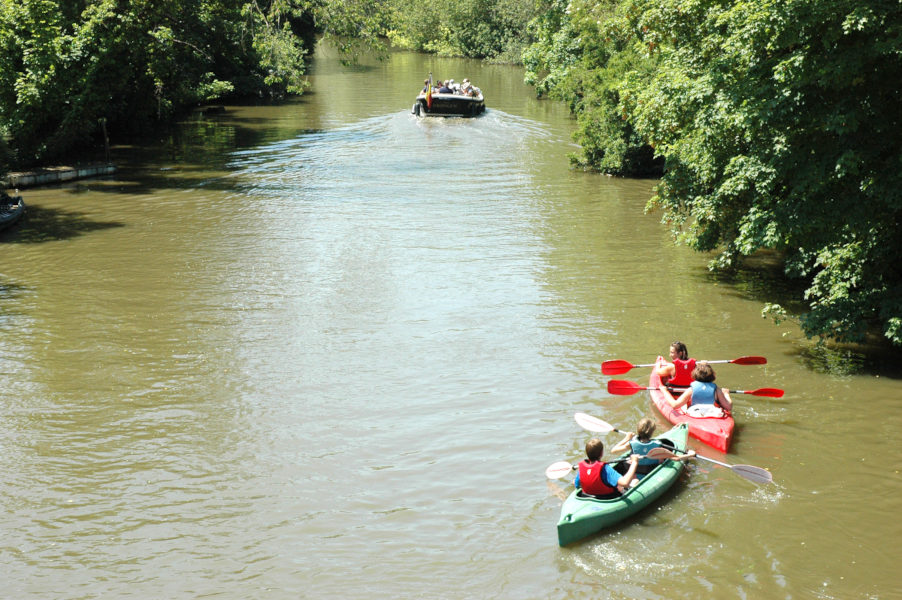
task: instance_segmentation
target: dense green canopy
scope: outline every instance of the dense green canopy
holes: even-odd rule
[[[304,61],[317,31],[346,38],[342,49],[351,54],[357,45],[378,40],[376,35],[384,29],[382,3],[375,0],[137,0],[0,0],[0,134],[8,143],[18,164],[51,160],[100,135],[101,123],[118,134],[140,131],[170,119],[175,110],[232,95],[280,96],[287,93],[300,93],[306,85]]]
[[[534,85],[539,94],[566,101],[577,118],[576,140],[580,145],[580,152],[570,157],[575,165],[618,175],[659,175],[664,161],[655,157],[652,149],[637,132],[620,107],[620,87],[625,76],[653,72],[656,61],[633,43],[635,39],[618,11],[615,1],[590,2],[554,0],[548,10],[531,22],[531,31],[537,40],[523,54],[527,83]]]
[[[543,9],[548,0],[456,0],[452,3],[433,0],[386,0],[391,9],[391,26],[387,34],[396,46],[446,55],[471,57],[503,62],[520,62],[520,55],[528,40],[526,28],[530,20]]]
[[[902,345],[902,180],[902,4],[897,0],[632,0],[596,2],[575,1],[555,7],[535,23],[545,32],[531,52],[530,77],[543,89],[570,100],[579,117],[582,163],[613,172],[634,172],[623,151],[646,145],[666,161],[665,173],[648,208],[659,209],[681,241],[698,250],[719,252],[714,267],[729,267],[763,249],[777,249],[785,258],[785,273],[809,282],[805,295],[809,308],[800,321],[808,335],[859,342],[874,327],[895,344]]]

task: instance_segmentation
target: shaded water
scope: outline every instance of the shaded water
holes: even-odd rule
[[[891,549],[900,536],[899,372],[889,359],[813,348],[791,324],[776,327],[759,316],[770,289],[757,271],[726,282],[707,275],[704,257],[674,247],[657,218],[642,213],[654,182],[615,179],[567,170],[571,123],[563,106],[535,100],[516,68],[395,52],[388,61],[346,70],[325,50],[315,60],[310,94],[282,106],[229,106],[223,114],[189,121],[159,148],[119,150],[124,169],[114,178],[26,191],[27,221],[1,237],[5,259],[0,270],[0,355],[4,405],[0,453],[3,540],[0,551],[6,597],[433,598],[698,598],[889,598],[901,595]],[[784,387],[785,399],[734,396],[739,433],[728,457],[697,446],[713,458],[768,467],[776,484],[760,488],[709,462],[696,464],[663,503],[614,529],[563,550],[555,542],[561,487],[542,476],[551,461],[578,459],[587,436],[571,418],[584,410],[625,429],[654,412],[647,396],[609,396],[597,365],[610,357],[650,363],[674,339],[686,340],[694,356],[718,360],[762,353],[766,367],[719,366],[718,382],[733,388]],[[418,120],[408,113],[420,81],[429,70],[439,77],[470,78],[485,91],[489,111],[476,120]],[[646,369],[622,376],[644,384]]]

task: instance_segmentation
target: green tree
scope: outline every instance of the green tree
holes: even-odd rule
[[[350,53],[366,44],[377,45],[385,19],[381,0],[139,0],[0,0],[0,133],[9,143],[18,165],[52,160],[100,136],[99,122],[104,121],[118,136],[144,131],[169,120],[184,107],[235,95],[255,95],[277,98],[287,94],[300,94],[306,86],[305,61],[317,31],[333,36],[354,38],[342,46]]]
[[[900,139],[902,135],[902,12],[897,1],[825,0],[720,1],[704,0],[632,0],[627,3],[639,49],[659,57],[653,78],[637,72],[621,90],[624,107],[635,128],[667,162],[667,170],[649,207],[661,209],[681,240],[699,251],[718,250],[715,266],[730,267],[742,256],[767,248],[783,251],[788,276],[805,278],[810,284],[805,295],[810,308],[800,321],[808,335],[860,342],[870,328],[877,326],[892,343],[902,346],[902,195]]]
[[[620,105],[620,86],[628,73],[635,78],[640,72],[650,77],[656,66],[656,59],[636,51],[632,42],[636,40],[617,1],[596,2],[585,0],[555,0],[547,9],[530,23],[535,41],[523,54],[527,83],[535,86],[538,94],[567,102],[578,123],[573,137],[580,145],[580,151],[571,155],[571,163],[582,168],[596,169],[609,174],[632,175],[660,174],[663,161],[655,158],[653,150],[637,133]]]
[[[633,174],[648,166],[649,148],[667,167],[648,210],[660,210],[679,240],[698,250],[718,252],[711,268],[730,268],[764,248],[782,251],[787,276],[806,281],[809,310],[800,318],[807,335],[856,342],[876,327],[895,344],[902,344],[902,236],[898,235],[900,216],[900,153],[902,49],[902,11],[897,0],[610,0],[606,2],[557,0],[533,22],[536,41],[524,55],[528,81],[541,93],[567,101],[577,118],[576,138],[582,148],[574,163],[612,173]],[[784,309],[769,304],[767,310],[779,315]]]
[[[537,12],[543,10],[544,0],[461,0],[453,3],[416,0],[389,0],[392,11],[391,25],[388,31],[388,36],[396,46],[451,56],[463,56],[509,62],[519,62],[521,53],[528,42],[527,24]]]

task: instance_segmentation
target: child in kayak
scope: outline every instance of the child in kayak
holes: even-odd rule
[[[666,398],[667,402],[674,408],[679,408],[688,404],[687,414],[697,417],[719,417],[732,410],[732,402],[729,391],[714,384],[715,378],[715,373],[712,367],[706,361],[700,361],[692,372],[693,381],[687,389],[675,400],[670,397]]]
[[[648,452],[655,448],[664,447],[660,440],[652,439],[656,428],[655,422],[648,418],[643,418],[638,422],[636,432],[627,432],[624,438],[611,449],[611,453],[618,454],[629,450],[635,455],[643,456],[639,459],[635,477],[640,480],[663,461],[645,457]],[[676,460],[687,460],[695,456],[695,450],[690,450],[687,454],[679,456]],[[666,449],[673,450],[672,446]]]
[[[669,386],[689,386],[693,380],[692,373],[696,365],[696,360],[689,357],[687,346],[683,343],[679,341],[674,341],[669,348],[671,363],[666,363],[657,369],[657,374],[660,376],[663,383]]]
[[[637,482],[635,475],[638,464],[638,455],[631,455],[629,468],[623,476],[609,464],[601,461],[604,449],[603,444],[598,438],[592,438],[586,444],[586,451],[587,459],[579,463],[574,485],[586,494],[604,498],[610,498],[618,496],[629,487]]]

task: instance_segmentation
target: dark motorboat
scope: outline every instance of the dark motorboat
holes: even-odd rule
[[[21,196],[14,196],[12,197],[0,191],[0,230],[6,229],[14,224],[21,218],[25,211],[25,205]]]
[[[423,91],[418,95],[412,109],[412,113],[417,116],[462,117],[476,117],[485,111],[484,96],[478,88],[469,85],[468,79],[464,81],[466,88],[461,88],[455,85],[454,93],[440,93],[434,90],[430,93]],[[432,83],[430,74],[428,86],[431,87]]]
[[[425,94],[421,93],[417,98],[412,110],[413,114],[420,116],[457,117],[474,117],[484,112],[485,108],[483,94],[468,96],[457,94],[432,94],[431,101],[431,107]]]

